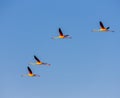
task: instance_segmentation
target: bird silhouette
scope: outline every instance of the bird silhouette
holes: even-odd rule
[[[24,76],[35,77],[39,77],[41,76],[37,74],[33,74],[33,73],[29,66],[27,66],[28,72],[28,74],[21,75]]]
[[[71,36],[69,35],[64,35],[61,29],[61,28],[58,29],[59,33],[59,36],[54,37],[51,39],[60,39],[71,38]]]
[[[93,30],[93,32],[115,32],[111,30],[110,29],[109,31],[110,27],[105,27],[101,21],[99,23],[100,27],[101,28],[97,30]]]
[[[38,57],[34,55],[34,59],[37,61],[34,63],[28,63],[31,65],[45,65],[50,66],[52,64],[45,63],[41,61],[40,62],[40,58],[39,60]]]

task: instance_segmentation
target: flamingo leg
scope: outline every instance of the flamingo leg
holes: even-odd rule
[[[52,64],[44,63],[42,64],[45,65],[50,66]]]
[[[35,75],[36,77],[40,77],[40,75],[36,74]]]
[[[72,39],[72,37],[70,36],[67,37],[68,39]]]
[[[116,31],[109,30],[109,32],[114,32]]]

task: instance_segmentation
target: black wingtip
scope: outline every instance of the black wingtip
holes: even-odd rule
[[[30,67],[28,66],[27,67],[27,68],[30,72]]]
[[[106,28],[107,30],[111,28],[109,27]]]
[[[34,59],[35,58],[38,56],[34,55]]]
[[[32,71],[28,65],[27,68],[30,74],[31,73],[32,75]]]
[[[99,21],[100,25],[102,22],[103,21]]]
[[[39,63],[40,61],[40,59],[36,56],[34,54],[34,59],[38,61]]]
[[[61,31],[61,28],[59,26],[59,31]]]

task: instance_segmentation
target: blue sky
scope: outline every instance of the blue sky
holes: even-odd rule
[[[0,3],[0,41],[1,49],[0,56],[1,60],[0,73],[1,80],[0,85],[0,97],[3,98],[67,98],[120,98],[120,59],[120,25],[119,0],[102,0],[99,1],[95,0],[49,0],[1,0]],[[40,74],[41,78],[21,77],[21,75],[27,73],[27,67],[29,62],[34,62],[33,56],[36,55],[43,61],[51,64],[51,67],[45,66],[30,66],[34,73]],[[94,29],[99,29],[99,21],[103,22],[105,26],[110,26],[110,29],[116,32],[100,33],[90,32]],[[51,37],[58,35],[58,30],[59,26],[61,28],[64,34],[68,34],[72,36],[72,39],[56,40],[52,40]]]

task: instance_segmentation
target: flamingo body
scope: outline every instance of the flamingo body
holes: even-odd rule
[[[28,68],[28,74],[22,75],[23,76],[36,77],[40,77],[40,75],[34,74],[28,65],[27,70]]]
[[[68,38],[72,38],[68,35],[64,35],[60,27],[58,31],[59,31],[59,36],[53,37],[53,39],[59,39],[57,38],[61,39]]]
[[[61,36],[60,34],[59,38],[61,39],[65,38],[65,36]]]
[[[46,65],[50,66],[50,64],[46,63],[45,63],[41,61],[40,60],[37,56],[34,55],[34,59],[37,61],[34,63],[29,63],[32,65]]]
[[[111,32],[115,32],[108,29],[111,27],[105,27],[101,21],[99,22],[100,26],[100,29],[98,30],[93,30],[93,32],[109,32],[107,31]]]
[[[44,64],[41,62],[36,62],[37,66],[38,65]]]
[[[36,75],[34,74],[28,74],[28,76],[32,77]]]

